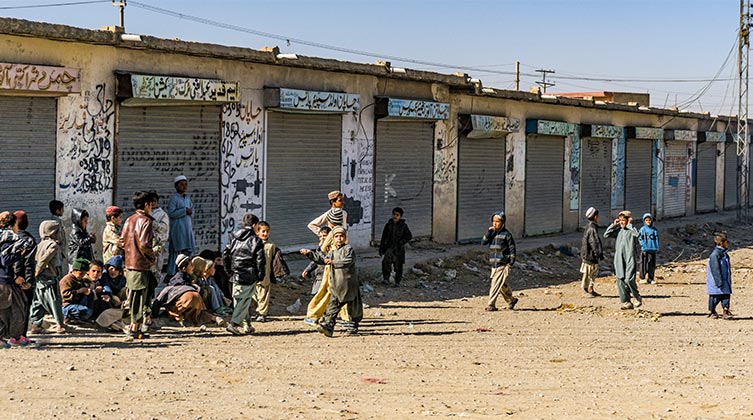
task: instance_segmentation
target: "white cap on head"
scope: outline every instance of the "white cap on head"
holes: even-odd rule
[[[187,177],[183,175],[179,175],[174,178],[174,183],[177,183],[181,181],[188,181]]]
[[[593,217],[597,212],[597,209],[593,207],[589,207],[585,213],[586,218],[589,219]]]

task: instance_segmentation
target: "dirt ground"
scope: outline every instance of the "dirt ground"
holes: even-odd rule
[[[365,314],[360,336],[326,338],[302,322],[302,313],[290,316],[285,308],[300,297],[306,305],[310,283],[275,285],[271,323],[256,323],[256,335],[234,338],[222,330],[168,327],[137,344],[125,344],[120,336],[85,328],[72,335],[38,337],[39,348],[0,350],[0,365],[6,373],[0,387],[0,411],[5,419],[95,418],[106,419],[395,419],[465,417],[470,418],[560,418],[711,419],[753,417],[753,375],[751,371],[753,341],[752,292],[753,227],[711,223],[663,231],[657,284],[639,286],[646,303],[641,309],[620,311],[609,256],[596,285],[603,298],[585,299],[579,287],[579,260],[576,249],[549,247],[522,254],[510,280],[520,301],[515,311],[484,312],[489,272],[483,255],[473,254],[419,264],[398,289],[374,283],[371,272],[364,279],[376,289],[364,294]],[[715,231],[728,231],[732,245],[733,287],[732,311],[736,320],[713,320],[706,318],[705,265]]]

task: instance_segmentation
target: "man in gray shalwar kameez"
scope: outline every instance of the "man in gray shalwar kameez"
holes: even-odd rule
[[[612,225],[608,227],[604,235],[605,238],[616,238],[614,261],[615,275],[617,279],[617,284],[622,310],[633,309],[634,305],[631,301],[631,296],[637,301],[634,307],[640,307],[643,303],[636,284],[636,256],[640,247],[638,240],[639,233],[632,224],[631,212],[627,211],[622,211]]]

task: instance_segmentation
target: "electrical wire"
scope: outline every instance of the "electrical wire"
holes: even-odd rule
[[[111,0],[91,0],[87,1],[66,2],[58,3],[52,3],[32,5],[22,6],[4,6],[0,7],[0,10],[6,10],[29,9],[37,8],[56,7],[67,6],[82,5],[100,3],[111,3]]]

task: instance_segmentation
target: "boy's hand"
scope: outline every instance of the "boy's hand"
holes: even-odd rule
[[[301,275],[302,278],[307,278],[309,274],[308,271],[303,271]]]
[[[496,229],[492,226],[491,226],[487,229],[490,230],[494,230]]]
[[[15,278],[15,283],[18,285],[22,285],[25,281],[23,277],[18,276],[18,277]]]
[[[330,258],[325,258],[324,261],[325,264],[332,264],[333,262],[334,261]]]
[[[186,208],[186,214],[189,216],[191,216],[193,212],[192,209],[193,208]]]
[[[628,224],[632,224],[633,223],[633,219],[634,218],[630,217],[627,222]]]
[[[615,225],[619,225],[619,218],[615,218],[613,224]]]
[[[308,255],[310,252],[310,250],[306,249],[301,249],[300,252],[300,254],[304,255]]]

